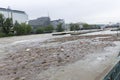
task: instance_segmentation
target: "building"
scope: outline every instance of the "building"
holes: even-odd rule
[[[29,21],[29,26],[30,24],[33,28],[40,27],[44,27],[50,25],[50,18],[48,17],[42,17],[32,20]]]
[[[24,11],[14,10],[13,10],[9,8],[5,9],[7,8],[0,8],[0,13],[4,15],[5,18],[12,18],[13,19],[13,23],[15,23],[16,20],[18,23],[27,23],[28,21],[28,16]]]
[[[55,28],[58,28],[56,27],[60,24],[62,24],[62,28],[66,29],[65,28],[65,23],[64,19],[57,19],[59,20],[55,20],[51,21],[51,25]]]
[[[120,24],[118,23],[114,24],[109,24],[104,27],[106,28],[119,28]]]
[[[35,29],[39,27],[45,27],[49,25],[51,25],[56,29],[59,24],[62,24],[62,27],[65,28],[65,21],[62,19],[55,20],[51,21],[52,20],[48,17],[42,17],[32,20],[29,21],[29,25],[30,25]]]

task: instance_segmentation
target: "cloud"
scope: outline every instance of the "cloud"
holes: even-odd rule
[[[53,19],[62,18],[66,20],[66,22],[78,22],[82,21],[90,23],[106,23],[110,21],[119,21],[119,17],[120,11],[119,9],[120,5],[119,6],[120,0],[0,0],[0,7],[4,7],[11,6],[12,10],[13,9],[23,10],[27,12],[30,18],[31,19],[43,16],[47,16],[49,11],[49,13],[51,18]]]

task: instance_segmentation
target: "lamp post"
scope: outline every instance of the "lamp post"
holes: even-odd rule
[[[13,20],[13,13],[11,9],[11,16],[12,26],[14,26],[13,23],[14,25]]]
[[[11,26],[10,24],[11,27],[12,32],[13,30],[14,25],[13,20],[13,13],[11,9],[10,10],[10,6],[9,5],[7,9],[8,11],[8,17],[11,21]]]
[[[7,9],[8,17],[9,19],[9,14],[10,8],[9,5]]]

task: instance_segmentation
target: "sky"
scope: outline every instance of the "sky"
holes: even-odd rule
[[[120,22],[120,0],[0,0],[0,7],[7,8],[9,5],[11,9],[20,10],[25,11],[28,15],[30,20],[33,19],[35,19],[39,17],[46,16],[50,15],[51,20],[60,19],[64,19],[66,23],[77,22],[85,22],[91,24],[106,24],[110,22],[115,23]]]

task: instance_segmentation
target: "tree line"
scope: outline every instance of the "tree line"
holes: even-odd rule
[[[64,31],[65,30],[65,26],[64,28],[62,23],[58,24],[56,28],[55,28],[51,25],[40,27],[42,26],[35,28],[37,29],[32,29],[34,28],[29,25],[30,24],[22,23],[18,23],[17,21],[13,23],[13,19],[11,18],[5,18],[3,14],[0,14],[0,37],[13,36],[24,35],[33,34],[33,33],[37,34],[48,33],[52,33],[53,31],[60,32]],[[85,29],[99,29],[100,27],[96,25],[92,25],[86,24],[86,23],[81,26],[83,27],[80,27],[80,25],[76,23],[73,23],[69,24],[70,31],[73,31]]]
[[[37,28],[35,32],[36,32],[36,34],[48,33],[52,33],[53,31],[60,32],[64,31],[63,24],[61,23],[57,25],[57,28],[55,28],[51,25],[40,27]]]
[[[20,25],[17,21],[13,24],[13,19],[11,18],[5,18],[3,14],[0,14],[0,37],[12,36],[17,35],[25,35],[30,34],[32,30],[31,26],[25,23],[21,23]]]
[[[94,25],[90,25],[86,23],[84,23],[81,25],[77,23],[71,23],[69,24],[70,26],[70,31],[85,30],[90,29],[100,29],[100,26]]]
[[[64,29],[61,22],[59,25],[58,23],[57,28],[55,28],[51,25],[41,27],[41,26],[34,30],[29,24],[23,23],[18,23],[17,21],[13,23],[13,19],[11,18],[5,18],[3,14],[0,14],[0,37],[14,36],[23,35],[33,34],[33,32],[36,34],[48,33],[52,33],[54,31],[60,32],[64,31]]]

